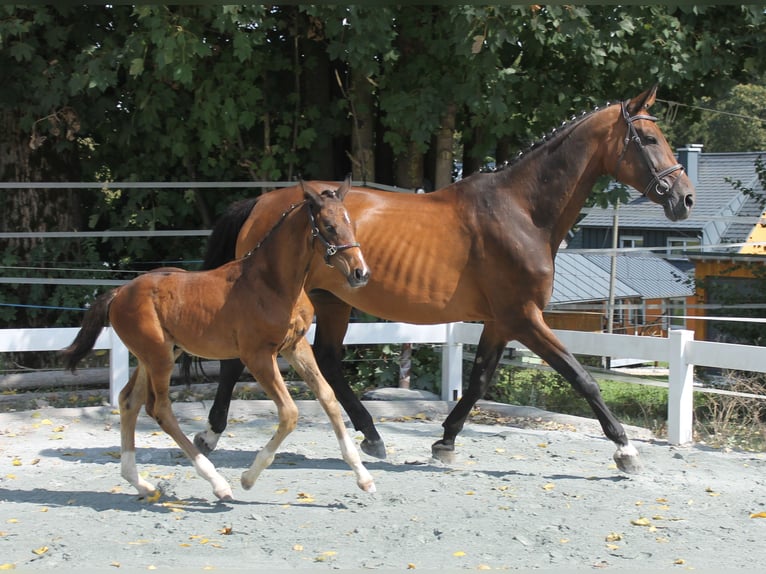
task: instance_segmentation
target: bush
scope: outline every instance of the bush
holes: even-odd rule
[[[491,386],[484,398],[504,403],[531,406],[555,412],[593,418],[593,412],[585,399],[575,391],[565,379],[553,371],[531,368],[501,367],[498,371],[495,383]],[[657,432],[662,432],[666,426],[668,398],[667,389],[606,380],[599,382],[603,399],[612,412],[621,422],[650,428]]]
[[[387,345],[359,345],[348,348],[343,361],[344,376],[357,395],[369,389],[399,386],[401,345]],[[413,345],[411,360],[411,388],[426,390],[438,394],[440,391],[441,353],[430,345]]]
[[[756,396],[763,396],[766,389],[762,374],[756,375],[739,372],[729,372],[723,385],[727,391],[744,394],[750,396],[740,396],[728,394],[700,394],[700,400],[695,401],[695,432],[697,440],[707,442],[711,446],[763,451],[766,446],[766,401]]]

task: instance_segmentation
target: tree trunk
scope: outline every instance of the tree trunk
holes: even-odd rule
[[[30,146],[31,134],[22,131],[16,114],[11,109],[0,112],[0,179],[9,182],[79,181],[81,176],[74,142],[62,151],[53,141],[62,130],[48,132],[41,127]],[[0,231],[17,233],[79,230],[82,225],[82,210],[89,191],[68,189],[19,189],[2,190],[3,208],[0,212]],[[29,285],[1,285],[0,296],[6,303],[18,303],[19,307],[10,307],[4,312],[5,327],[35,327],[52,325],[61,314],[60,310],[53,316],[41,309],[50,304],[57,286]],[[35,238],[11,238],[4,241],[5,264],[23,267],[51,267],[53,263],[79,261],[83,259],[78,242],[67,240],[54,240]],[[8,275],[27,275],[26,270],[9,270]],[[51,119],[52,125],[59,120]]]
[[[304,97],[306,109],[316,108],[322,117],[327,115],[331,105],[331,98],[333,91],[334,78],[325,44],[321,41],[310,38],[302,41],[305,55],[305,61],[303,72],[305,79],[303,83]],[[328,137],[322,130],[328,128],[321,128],[308,153],[308,162],[303,166],[304,172],[297,174],[307,179],[317,179],[332,180],[337,178],[334,153],[333,137]],[[327,125],[322,121],[319,126]]]
[[[373,86],[368,80],[365,74],[352,69],[351,78],[352,84],[351,88],[352,132],[352,168],[353,178],[365,182],[376,182],[374,153],[375,137],[374,129],[375,123]]]
[[[441,126],[437,134],[435,155],[436,159],[434,182],[434,189],[440,189],[448,185],[452,182],[453,155],[453,146],[454,148],[453,136],[455,128],[457,108],[454,104],[450,104],[442,119]]]
[[[419,150],[417,144],[411,142],[408,147],[408,151],[398,155],[396,159],[396,180],[395,185],[408,189],[415,189],[422,186],[424,169],[423,155]]]
[[[477,127],[473,128],[469,128],[464,132],[463,177],[466,177],[478,171],[483,166],[484,154],[480,143],[482,140],[482,128]]]

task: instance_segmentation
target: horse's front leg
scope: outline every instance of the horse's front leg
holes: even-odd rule
[[[311,348],[305,338],[301,337],[293,349],[283,349],[282,354],[290,363],[302,379],[308,384],[328,416],[340,446],[343,460],[353,469],[359,488],[367,492],[375,492],[376,488],[372,476],[364,466],[353,442],[346,431],[339,404],[331,388],[322,375],[316,362]]]
[[[247,490],[251,488],[263,470],[272,464],[278,447],[283,441],[297,426],[298,410],[283,380],[278,368],[275,355],[260,353],[260,356],[242,357],[251,373],[256,379],[269,397],[276,405],[279,421],[277,429],[269,441],[257,454],[250,468],[241,475],[241,485]]]
[[[468,388],[448,416],[442,425],[444,429],[443,438],[432,445],[432,457],[447,463],[454,462],[455,439],[463,427],[468,416],[478,400],[484,396],[494,374],[508,339],[498,337],[490,325],[485,324],[478,346],[471,373]]]
[[[641,471],[642,467],[638,451],[629,440],[622,424],[615,418],[604,401],[597,383],[592,377],[563,345],[543,320],[542,313],[535,313],[530,328],[519,331],[524,333],[518,340],[544,360],[570,383],[575,390],[585,398],[599,421],[606,436],[619,447],[613,457],[619,469],[627,473],[636,473]]]
[[[220,360],[220,371],[219,382],[213,404],[209,412],[207,427],[204,431],[200,431],[195,435],[194,444],[203,454],[207,455],[215,449],[220,438],[227,425],[229,409],[234,389],[245,368],[244,364],[238,359]]]
[[[386,459],[386,448],[370,414],[345,380],[342,363],[343,355],[343,341],[349,322],[351,307],[330,293],[322,291],[315,291],[310,294],[311,300],[315,307],[316,319],[316,330],[313,349],[316,360],[324,377],[332,388],[337,399],[349,417],[355,429],[365,435],[360,447],[367,455],[382,459]]]

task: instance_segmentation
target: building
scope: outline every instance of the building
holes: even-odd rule
[[[766,218],[764,214],[764,183],[759,175],[759,162],[766,163],[766,152],[703,153],[701,145],[689,145],[678,151],[678,158],[695,185],[697,194],[695,207],[690,219],[672,223],[665,219],[660,207],[645,198],[637,190],[629,189],[630,201],[618,208],[617,246],[625,251],[617,257],[618,262],[632,253],[652,254],[675,266],[675,272],[665,267],[645,268],[642,282],[633,284],[645,301],[651,300],[665,318],[665,329],[674,327],[693,329],[697,339],[709,339],[709,320],[693,318],[707,316],[707,311],[717,305],[708,289],[688,295],[667,292],[666,297],[659,299],[650,298],[650,287],[656,283],[672,285],[668,274],[685,273],[689,279],[678,282],[691,286],[693,280],[700,284],[736,283],[745,298],[753,294],[747,283],[760,273],[753,270],[766,264]],[[589,253],[594,249],[611,248],[614,225],[614,209],[592,208],[578,224],[564,252]],[[645,312],[646,327],[658,319]]]

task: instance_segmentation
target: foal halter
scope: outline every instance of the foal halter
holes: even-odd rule
[[[279,220],[275,224],[257,244],[242,257],[244,258],[250,256],[254,252],[259,249],[276,228],[280,226],[287,216],[299,207],[305,204],[307,205],[309,217],[312,229],[311,234],[312,238],[319,238],[325,247],[324,259],[326,264],[331,267],[330,258],[337,254],[338,252],[355,247],[361,247],[358,242],[348,244],[336,245],[332,243],[323,236],[317,225],[314,214],[308,201],[304,200],[290,205],[280,216]]]
[[[638,120],[644,120],[656,122],[658,118],[647,114],[637,114],[631,117],[627,110],[625,103],[621,101],[621,108],[622,116],[626,123],[627,129],[624,141],[624,147],[618,159],[617,172],[618,174],[620,165],[631,141],[635,143],[639,151],[641,156],[648,167],[652,175],[652,179],[642,192],[642,195],[647,196],[654,186],[654,192],[658,197],[662,197],[674,188],[683,172],[684,168],[682,164],[678,163],[661,171],[657,171],[652,163],[646,148],[642,143],[634,124]],[[671,184],[666,181],[665,178],[676,171],[680,171]]]
[[[315,217],[310,205],[308,205],[309,216],[312,228],[312,237],[318,238],[325,247],[324,260],[327,266],[333,267],[329,260],[339,252],[356,247],[360,247],[360,243],[356,242],[346,244],[336,245],[327,240],[322,234],[317,225]]]

